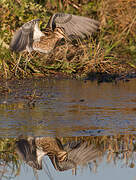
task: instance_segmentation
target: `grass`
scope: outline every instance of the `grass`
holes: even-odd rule
[[[1,22],[0,23],[0,50],[0,74],[1,78],[22,78],[32,76],[47,76],[74,77],[78,78],[89,77],[106,75],[112,78],[133,73],[135,73],[136,65],[136,35],[135,31],[136,23],[136,4],[135,0],[96,0],[91,2],[88,0],[83,0],[78,3],[78,0],[72,1],[73,0],[67,1],[59,0],[55,1],[51,0],[10,0],[1,0],[0,9]],[[51,14],[57,12],[63,12],[76,14],[90,17],[99,20],[101,24],[99,32],[93,35],[89,40],[85,40],[81,42],[70,44],[72,43],[62,43],[48,55],[33,52],[30,56],[28,53],[14,53],[9,50],[9,44],[15,30],[28,21],[32,19],[40,18],[41,20],[40,27],[43,31]]]

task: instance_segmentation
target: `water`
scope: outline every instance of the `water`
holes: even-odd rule
[[[136,131],[136,95],[135,91],[136,87],[136,80],[134,79],[128,82],[106,83],[99,84],[96,82],[75,80],[45,79],[31,79],[27,80],[24,80],[1,82],[0,93],[0,134],[1,140],[6,141],[2,138],[11,138],[9,144],[21,135],[26,136],[43,136],[60,137],[60,139],[70,137],[76,138],[79,137],[86,140],[93,137],[95,138],[100,137],[97,142],[101,143],[103,139],[116,136],[119,145],[120,143],[119,138],[129,137],[129,141],[127,143],[133,142],[133,148],[128,149],[134,156],[128,158],[129,162],[121,163],[118,157],[117,165],[119,163],[116,167],[114,161],[109,164],[106,163],[109,154],[105,154],[102,157],[102,162],[98,164],[97,172],[95,173],[87,167],[79,170],[76,176],[73,176],[71,170],[60,172],[56,171],[47,157],[45,157],[50,171],[52,175],[52,179],[63,179],[67,176],[72,179],[108,179],[112,179],[116,176],[119,179],[135,179],[136,177],[134,163],[135,165],[135,142],[134,142]],[[24,171],[28,175],[28,179],[34,179],[38,176],[39,179],[43,179],[47,175],[46,179],[51,179],[50,175],[45,171],[47,170],[46,163],[44,163],[44,170],[40,171],[34,175],[32,168],[25,163],[24,163],[19,174],[21,174],[14,179],[24,179]],[[118,149],[120,155],[122,150]],[[121,141],[125,142],[126,138]],[[122,171],[121,167],[124,167]],[[95,163],[94,167],[97,166]]]
[[[70,80],[36,79],[35,80],[31,79],[32,80],[13,81],[2,84],[3,88],[5,91],[1,93],[0,104],[0,125],[1,129],[0,134],[2,136],[16,136],[17,132],[18,134],[24,133],[38,135],[59,135],[63,136],[71,134],[76,136],[83,135],[89,135],[93,133],[97,134],[99,131],[99,134],[110,134],[114,132],[131,132],[135,133],[136,121],[136,95],[135,91],[136,87],[136,80],[132,80],[126,83],[122,82],[118,82],[117,84],[111,83],[105,83],[98,85],[97,82]]]

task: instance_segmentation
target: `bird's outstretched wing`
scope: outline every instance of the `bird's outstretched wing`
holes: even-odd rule
[[[78,147],[73,149],[69,152],[68,153],[68,160],[74,161],[73,162],[77,165],[84,165],[96,159],[97,159],[98,155],[98,150],[95,149],[93,145],[88,145],[87,142],[85,142]]]
[[[57,14],[52,15],[49,21],[48,20],[47,28],[49,28],[53,30],[57,27],[63,28],[65,33],[68,37],[73,39],[77,37],[84,38],[85,38],[90,35],[91,35],[91,33],[96,31],[98,28],[100,23],[97,21],[93,19],[86,17],[80,16],[69,14],[59,13],[55,13]]]
[[[50,157],[51,160],[56,170],[63,171],[70,169],[75,168],[79,165],[79,166],[88,164],[90,162],[96,159],[97,159],[98,155],[98,150],[94,149],[95,148],[91,145],[87,145],[87,144],[85,141],[84,143],[79,145],[79,144],[73,149],[71,149],[71,148],[67,146],[67,151],[68,149],[67,155],[67,159],[61,162],[57,160],[58,159],[54,156],[55,157]]]
[[[36,20],[32,20],[26,23],[16,31],[11,41],[10,45],[10,49],[13,51],[19,52],[25,50],[27,48],[28,51],[31,51],[32,50],[33,36],[34,28],[35,24],[37,24],[39,20],[40,19],[34,19]]]
[[[20,158],[24,161],[30,166],[33,168],[38,169],[40,170],[41,168],[42,167],[38,164],[36,154],[36,148],[32,147],[31,146],[28,141],[24,139],[21,139],[17,141],[16,144],[16,151]]]

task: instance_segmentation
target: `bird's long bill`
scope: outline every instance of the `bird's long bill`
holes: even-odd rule
[[[71,40],[65,32],[65,30],[63,28],[59,27],[55,28],[55,31],[53,32],[59,33],[61,39],[62,38],[63,38],[68,41],[72,41]]]
[[[81,36],[74,35],[72,36],[73,35],[68,36],[65,32],[66,31],[62,30],[62,33],[61,33],[66,41],[71,42],[73,41],[71,40],[78,39],[79,41],[80,37]],[[74,36],[74,38],[72,37]],[[76,38],[75,39],[75,37],[76,37]]]
[[[64,39],[67,41],[72,42],[72,40],[64,33],[63,32]]]

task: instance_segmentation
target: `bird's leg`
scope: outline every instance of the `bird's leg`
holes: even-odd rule
[[[22,56],[22,52],[21,54],[20,52],[19,57],[16,64],[15,65],[13,69],[14,70],[15,68],[15,74],[16,76],[17,70],[19,67],[20,61]]]
[[[29,62],[32,58],[33,57],[31,53],[29,51],[27,56],[26,54],[25,68],[26,71],[27,67],[27,66]]]
[[[77,172],[76,174],[77,168],[76,167],[74,168],[72,168],[72,175],[75,175],[76,177]]]
[[[64,36],[66,44],[65,42],[66,49],[65,47],[65,59],[67,59],[67,55],[68,47],[68,42],[70,41],[71,43],[71,39],[70,39],[66,36]]]

